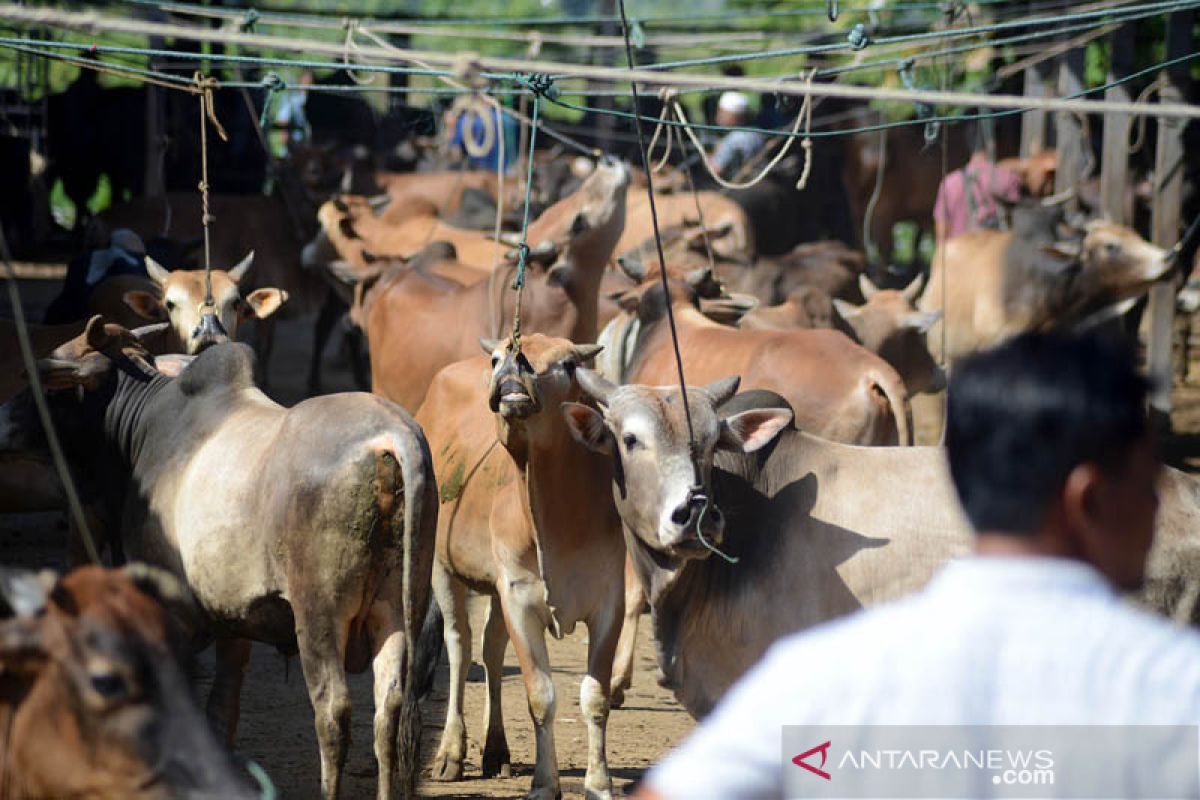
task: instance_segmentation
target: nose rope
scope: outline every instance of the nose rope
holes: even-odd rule
[[[1178,259],[1183,251],[1194,238],[1200,229],[1200,213],[1193,220],[1178,242],[1170,250],[1165,257],[1168,262],[1172,262]]]
[[[677,328],[670,297],[662,242],[654,193],[653,173],[650,167],[640,113],[634,114],[634,123],[641,162],[647,184],[648,201],[660,271],[661,284],[666,298],[666,309],[673,348],[688,436],[688,448],[693,470],[694,485],[703,485],[703,477],[699,462],[693,422],[687,395],[687,390],[679,344]],[[628,67],[633,71],[635,66],[630,35],[630,24],[626,12],[624,0],[618,0]],[[633,106],[635,111],[640,108],[640,99],[636,81],[631,83]]]
[[[207,126],[210,121],[222,140],[228,142],[228,135],[215,114],[214,91],[219,85],[214,77],[202,75],[198,70],[193,78],[199,101],[199,121],[201,152],[201,179],[198,187],[201,193],[205,270],[205,296],[198,309],[202,315],[206,309],[215,309],[215,302],[212,291],[211,270],[210,224],[213,220],[209,207]]]
[[[523,294],[526,281],[527,262],[530,252],[527,238],[532,189],[532,179],[541,97],[549,91],[551,86],[548,76],[533,74],[518,81],[533,94],[528,152],[526,160],[527,164],[521,237],[517,249],[517,262],[515,275],[511,288],[515,291],[514,312],[511,333],[511,345],[516,353],[521,353],[521,317]],[[505,135],[502,129],[499,136]]]
[[[702,545],[712,552],[720,557],[728,563],[733,564],[737,564],[741,558],[728,555],[708,540],[703,531],[703,525],[704,519],[709,509],[712,505],[711,499],[701,486],[697,486],[692,489],[700,489],[694,496],[701,497],[703,501],[697,523],[697,535]]]

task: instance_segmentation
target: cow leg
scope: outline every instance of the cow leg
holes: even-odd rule
[[[373,663],[375,715],[374,720],[374,747],[379,771],[377,797],[381,800],[391,800],[392,786],[397,774],[397,741],[401,703],[403,698],[403,665],[406,653],[402,626],[396,614],[384,604],[377,602],[369,623],[371,640],[375,647]]]
[[[606,730],[610,707],[608,688],[611,680],[615,653],[619,637],[623,637],[620,595],[616,595],[610,604],[606,603],[597,617],[588,621],[589,640],[587,674],[583,677],[580,687],[580,708],[588,732],[588,764],[584,783],[585,797],[589,800],[612,800],[612,784],[606,757]]]
[[[617,645],[613,668],[614,678],[612,682],[610,696],[610,708],[618,708],[623,704],[625,690],[631,686],[634,663],[634,655],[640,618],[646,607],[645,593],[634,569],[631,558],[627,554],[625,568],[624,619]]]
[[[466,587],[452,576],[440,562],[435,560],[433,569],[432,584],[435,598],[442,611],[444,622],[443,634],[447,652],[450,674],[446,719],[440,744],[432,768],[432,778],[441,781],[453,781],[462,779],[462,766],[466,748],[466,734],[463,716],[463,702],[467,668],[470,663],[470,630],[467,612]]]
[[[501,691],[504,656],[509,640],[499,596],[494,596],[489,607],[482,639],[482,654],[486,677],[487,692],[484,713],[484,745],[482,759],[482,775],[486,778],[496,776],[511,777],[511,760],[503,722],[501,698]]]
[[[540,581],[511,581],[503,577],[498,583],[506,621],[521,669],[527,693],[530,714],[535,728],[536,754],[534,777],[526,800],[554,800],[561,797],[553,729],[556,707],[555,690],[552,679],[548,652],[545,640],[545,611],[543,603],[544,588]]]
[[[240,696],[245,669],[250,655],[251,641],[247,639],[234,639],[218,638],[215,642],[215,673],[207,708],[208,717],[218,736],[223,735],[226,744],[232,748],[235,740],[240,711]]]
[[[345,336],[352,372],[356,387],[362,391],[371,391],[371,381],[369,360],[364,348],[365,338],[362,331],[354,325],[347,325]]]
[[[320,754],[322,796],[328,800],[335,800],[338,794],[350,736],[351,706],[345,674],[343,669],[345,633],[339,634],[335,626],[337,621],[330,618],[332,609],[326,608],[298,617],[296,628],[301,664],[315,718],[315,726]]]
[[[322,356],[326,347],[332,331],[345,310],[345,306],[331,289],[327,294],[319,312],[314,328],[314,334],[307,386],[308,396],[315,396],[321,393],[321,372]]]

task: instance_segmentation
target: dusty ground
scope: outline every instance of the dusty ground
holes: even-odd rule
[[[255,646],[243,694],[242,719],[236,750],[261,764],[275,781],[283,798],[318,797],[319,771],[312,715],[297,659],[285,659],[267,647]],[[693,724],[670,695],[655,684],[652,646],[644,635],[639,643],[633,689],[627,694],[626,707],[611,713],[608,742],[609,761],[618,795],[624,792],[648,766],[682,738]],[[510,649],[505,672],[503,701],[514,770],[512,779],[479,779],[480,734],[484,687],[481,667],[473,665],[465,693],[469,750],[465,781],[449,785],[423,781],[421,794],[438,797],[510,797],[522,795],[529,786],[534,748],[521,678]],[[549,643],[558,700],[556,734],[563,793],[580,797],[586,760],[586,735],[579,717],[578,682],[585,663],[586,631],[581,626],[573,636]],[[0,561],[9,564],[62,567],[66,531],[60,514],[0,515]],[[368,672],[350,679],[354,710],[351,742],[343,798],[373,797],[376,771],[372,748],[371,678]],[[281,323],[270,371],[272,393],[282,402],[290,404],[302,398],[312,329],[307,320]],[[1176,387],[1172,434],[1164,442],[1164,455],[1169,462],[1192,471],[1200,470],[1200,368],[1193,367],[1194,383]],[[442,666],[432,698],[423,706],[425,756],[434,753],[443,720],[448,671]],[[354,388],[336,338],[326,355],[325,380],[329,392]],[[939,431],[937,402],[921,398],[914,406],[918,443],[932,443]],[[34,320],[54,293],[54,284],[44,280],[21,280],[21,289]],[[211,653],[199,658],[197,689],[203,697],[211,678]],[[0,307],[0,316],[10,316],[7,307]],[[473,624],[476,641],[481,626]]]
[[[237,752],[262,764],[279,788],[281,798],[314,798],[319,796],[319,766],[313,720],[298,659],[285,659],[267,646],[255,645],[244,689]],[[688,730],[693,722],[669,693],[656,685],[652,645],[645,636],[639,643],[634,686],[627,694],[625,707],[612,712],[608,732],[608,755],[615,786],[619,794]],[[529,786],[534,755],[533,734],[519,671],[510,647],[504,676],[503,701],[514,775],[508,779],[482,780],[479,776],[480,741],[484,689],[482,668],[476,663],[469,672],[465,702],[469,749],[465,781],[445,785],[424,780],[420,794],[433,797],[513,797],[523,795]],[[587,630],[581,625],[571,637],[549,643],[558,703],[555,733],[564,795],[581,796],[586,760],[586,734],[579,713],[579,682],[586,660]],[[35,567],[63,567],[65,528],[61,514],[0,515],[0,562]],[[352,738],[342,798],[374,797],[376,773],[373,749],[371,676],[369,672],[350,678],[353,707]],[[302,398],[310,350],[311,325],[307,320],[281,323],[269,372],[273,396],[287,405]],[[448,671],[443,663],[432,696],[423,706],[425,756],[434,754],[443,723]],[[328,349],[324,377],[328,392],[354,389],[337,337]],[[35,321],[54,294],[56,284],[42,280],[21,280],[20,285],[28,312]],[[212,677],[212,652],[201,654],[197,670],[199,696],[204,697]],[[481,625],[473,621],[476,654]],[[0,302],[0,316],[11,316],[6,303]]]

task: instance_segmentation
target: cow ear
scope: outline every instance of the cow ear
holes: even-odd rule
[[[140,562],[131,562],[121,568],[122,572],[129,577],[137,589],[157,601],[164,606],[175,611],[185,618],[199,613],[193,594],[185,584],[168,571]]]
[[[838,314],[844,320],[849,321],[858,316],[861,312],[861,307],[855,305],[839,298],[833,298],[832,303]]]
[[[647,272],[645,265],[641,258],[631,254],[627,254],[617,257],[615,260],[617,265],[623,274],[636,283],[640,283],[645,279]]]
[[[13,617],[29,617],[40,613],[46,606],[50,592],[57,581],[57,577],[53,572],[47,571],[40,573],[18,568],[0,567],[0,618]]]
[[[155,322],[167,320],[168,315],[159,298],[149,292],[143,291],[127,291],[122,296],[122,301],[140,317]]]
[[[79,365],[74,362],[50,357],[52,358],[39,359],[36,363],[39,378],[45,390],[50,391],[69,389],[82,384],[82,376],[80,372]]]
[[[936,310],[928,312],[913,312],[905,316],[901,322],[902,327],[913,329],[921,333],[927,333],[930,329],[942,316],[942,310]]]
[[[572,437],[583,446],[594,452],[611,455],[611,437],[602,415],[591,407],[578,403],[569,402],[562,405],[562,411]]]
[[[277,311],[289,299],[286,291],[275,288],[261,288],[252,292],[245,298],[247,311],[242,312],[244,317],[252,316],[259,319],[265,319]]]
[[[174,378],[179,376],[191,363],[195,358],[195,356],[180,354],[165,354],[154,358],[153,363],[154,369],[161,374],[167,377]]]
[[[722,420],[721,431],[717,446],[721,449],[751,453],[756,451],[772,441],[782,429],[793,420],[793,412],[789,409],[777,409],[755,409],[741,412]]]
[[[858,275],[858,282],[860,290],[865,300],[870,300],[879,290],[875,283],[865,274]]]

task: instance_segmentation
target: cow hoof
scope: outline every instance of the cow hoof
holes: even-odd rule
[[[508,749],[506,748],[486,751],[482,755],[482,777],[489,778],[498,776],[506,778],[511,777],[511,761]]]
[[[625,697],[623,688],[613,688],[610,694],[609,703],[610,708],[613,709],[619,708],[623,706]]]
[[[599,790],[590,788],[585,785],[584,790],[585,800],[613,800],[613,797],[611,787]]]
[[[532,788],[526,796],[526,800],[561,800],[562,796],[561,790],[557,785],[553,787],[546,787]]]
[[[436,781],[443,782],[459,781],[463,778],[462,761],[453,759],[447,755],[439,753],[435,758],[432,767],[431,778]]]

